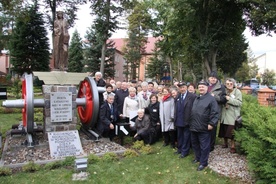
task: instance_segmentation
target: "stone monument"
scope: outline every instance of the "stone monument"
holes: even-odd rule
[[[68,30],[69,26],[63,15],[64,15],[62,11],[57,11],[57,14],[56,19],[54,23],[54,43],[53,47],[54,57],[54,68],[62,71],[67,70],[68,64],[68,51],[70,35],[69,36]]]

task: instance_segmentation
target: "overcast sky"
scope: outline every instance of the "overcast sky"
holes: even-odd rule
[[[260,37],[255,37],[251,36],[249,29],[246,29],[244,33],[245,37],[249,43],[250,50],[251,49],[256,57],[267,52],[272,51],[276,51],[276,34],[272,34],[274,35],[272,37],[264,35],[258,36]],[[92,20],[92,16],[90,14],[90,10],[88,5],[84,5],[86,6],[81,6],[81,9],[79,10],[77,15],[79,20],[77,20],[75,26],[69,30],[71,36],[75,29],[79,32],[81,37],[83,38],[86,33],[86,32],[91,25]],[[125,31],[121,30],[119,30],[111,37],[116,38],[123,38],[127,36]]]

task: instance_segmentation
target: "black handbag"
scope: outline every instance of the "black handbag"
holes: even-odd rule
[[[242,116],[237,116],[236,120],[235,121],[235,128],[236,130],[242,128]]]

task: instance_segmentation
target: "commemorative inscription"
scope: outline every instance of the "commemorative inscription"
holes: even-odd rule
[[[79,136],[78,131],[61,131],[59,132],[48,132],[48,138],[50,149],[50,153],[52,158],[59,158],[69,156],[77,156],[83,154],[83,151]]]
[[[50,92],[51,100],[51,122],[65,122],[72,121],[72,93],[70,92],[62,92],[56,93],[58,92],[52,92],[51,94]]]

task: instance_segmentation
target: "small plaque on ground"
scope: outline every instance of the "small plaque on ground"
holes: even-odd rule
[[[50,92],[51,112],[51,122],[65,122],[72,121],[72,93],[70,92],[52,92],[51,94]]]
[[[57,158],[69,156],[75,156],[83,154],[83,151],[79,136],[78,131],[61,131],[59,132],[48,132],[48,138],[49,142],[50,152],[52,158]]]

